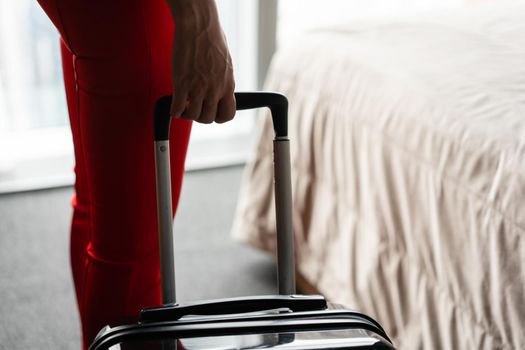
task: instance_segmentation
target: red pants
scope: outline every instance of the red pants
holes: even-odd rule
[[[161,96],[171,94],[171,51],[174,26],[165,0],[38,0],[61,34],[63,68],[76,161],[76,195],[73,201],[74,211],[71,232],[71,259],[74,282],[81,318],[84,347],[88,346],[100,329],[107,324],[117,324],[135,319],[142,307],[160,304],[159,270],[153,149],[152,111],[154,102]],[[178,119],[172,122],[171,135],[172,182],[174,209],[179,198],[185,157],[191,126],[190,122]]]

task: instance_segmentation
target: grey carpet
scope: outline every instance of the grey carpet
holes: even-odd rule
[[[0,349],[80,349],[79,324],[69,267],[69,233],[71,188],[65,188],[0,196]],[[262,253],[233,241],[229,236],[242,171],[239,167],[189,173],[186,177],[175,227],[177,279],[177,293],[180,301],[185,301],[243,295],[272,293],[276,291],[273,259]]]

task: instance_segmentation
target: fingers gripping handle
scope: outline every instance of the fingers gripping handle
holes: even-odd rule
[[[276,137],[287,137],[287,122],[288,102],[285,96],[278,93],[270,92],[235,92],[236,105],[236,109],[241,110],[268,107],[271,111],[274,129]],[[164,96],[159,99],[156,104],[154,110],[154,131],[155,141],[168,140],[171,117],[170,114],[171,100],[171,96]]]
[[[280,94],[271,92],[243,92],[235,94],[237,110],[265,107],[270,108],[275,133],[274,146],[274,171],[277,231],[278,282],[280,294],[286,295],[295,294],[295,273],[292,222],[292,198],[290,168],[290,151],[287,130],[287,117],[288,103],[286,97]],[[169,137],[171,96],[166,96],[159,99],[155,106],[154,113],[154,127],[156,170],[158,218],[161,267],[161,276],[163,299],[164,304],[175,303],[175,279],[173,249],[171,193],[169,158]]]

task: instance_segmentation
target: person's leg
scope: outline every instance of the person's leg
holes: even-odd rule
[[[40,0],[42,6],[59,29],[70,54],[64,53],[64,70],[77,159],[77,201],[72,229],[72,262],[80,309],[85,347],[89,344],[100,329],[106,324],[117,324],[136,317],[143,306],[160,304],[160,293],[154,174],[152,115],[153,104],[159,96],[171,94],[171,74],[170,61],[173,25],[167,6],[163,0],[78,1]],[[174,208],[177,204],[182,181],[184,160],[191,126],[189,122],[178,119],[173,122],[171,134],[172,146],[172,181]]]
[[[72,199],[73,211],[73,216],[71,226],[70,249],[70,255],[72,272],[77,300],[80,308],[81,303],[83,286],[84,272],[86,261],[86,249],[90,240],[89,209],[89,191],[86,176],[82,143],[82,134],[79,125],[78,104],[77,95],[75,89],[75,76],[73,64],[73,56],[61,40],[61,48],[63,72],[67,99],[70,123],[74,143],[75,163],[75,193]]]

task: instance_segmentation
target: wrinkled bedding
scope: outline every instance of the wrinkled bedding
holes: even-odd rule
[[[284,93],[290,100],[290,129],[294,199],[293,217],[298,272],[330,300],[367,313],[380,321],[400,349],[525,349],[525,4],[518,2],[501,3],[470,7],[434,16],[358,23],[310,32],[292,46],[280,50],[273,61],[267,84],[268,89]],[[271,252],[275,245],[270,118],[261,118],[263,125],[255,155],[246,168],[233,229],[234,237]]]

